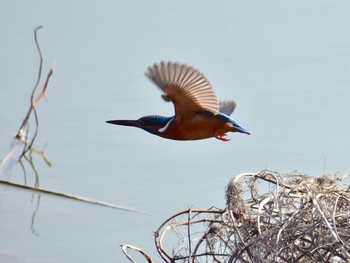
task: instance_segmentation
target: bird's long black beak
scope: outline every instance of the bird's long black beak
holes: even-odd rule
[[[137,127],[140,127],[139,123],[137,122],[139,121],[131,120],[109,120],[105,122],[108,123],[116,125],[131,126]]]

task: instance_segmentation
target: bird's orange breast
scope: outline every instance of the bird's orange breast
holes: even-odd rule
[[[219,134],[224,134],[230,131],[234,131],[232,124],[224,121],[216,117],[215,115],[211,116],[204,116],[198,115],[193,117],[178,121],[175,119],[171,122],[167,128],[161,136],[165,138],[176,140],[196,140],[210,138],[215,136]]]

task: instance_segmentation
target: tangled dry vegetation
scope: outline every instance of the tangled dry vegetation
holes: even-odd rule
[[[350,196],[349,185],[347,176],[333,175],[326,175],[316,178],[301,174],[297,172],[283,175],[270,171],[263,171],[257,174],[249,173],[239,175],[231,179],[226,188],[227,209],[221,210],[214,209],[206,210],[187,210],[174,215],[163,223],[155,233],[155,243],[159,254],[165,262],[287,262],[350,262]],[[149,262],[153,261],[148,257]]]

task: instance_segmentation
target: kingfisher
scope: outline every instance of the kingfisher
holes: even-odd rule
[[[232,100],[219,101],[210,83],[204,75],[198,70],[185,64],[161,61],[149,67],[145,74],[154,84],[160,88],[163,93],[161,96],[165,101],[174,103],[175,115],[171,117],[156,115],[145,116],[137,120],[110,120],[106,122],[111,124],[129,126],[140,128],[150,133],[167,139],[178,140],[196,140],[205,139],[213,137],[222,141],[226,142],[230,140],[227,136],[227,132],[237,132],[247,134],[251,134],[230,116],[236,108],[236,102]]]

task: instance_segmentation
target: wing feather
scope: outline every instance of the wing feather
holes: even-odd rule
[[[150,66],[145,75],[151,80],[165,93],[162,97],[167,101],[171,100],[174,103],[176,118],[181,118],[186,116],[186,115],[201,111],[208,111],[216,114],[220,111],[219,102],[211,85],[204,75],[198,70],[184,64],[180,64],[171,62],[166,62],[162,61],[161,63]]]
[[[220,112],[221,112],[229,116],[230,115],[232,114],[235,109],[237,105],[235,101],[231,100],[223,100],[225,101],[220,101],[220,105],[219,103],[220,108]]]

